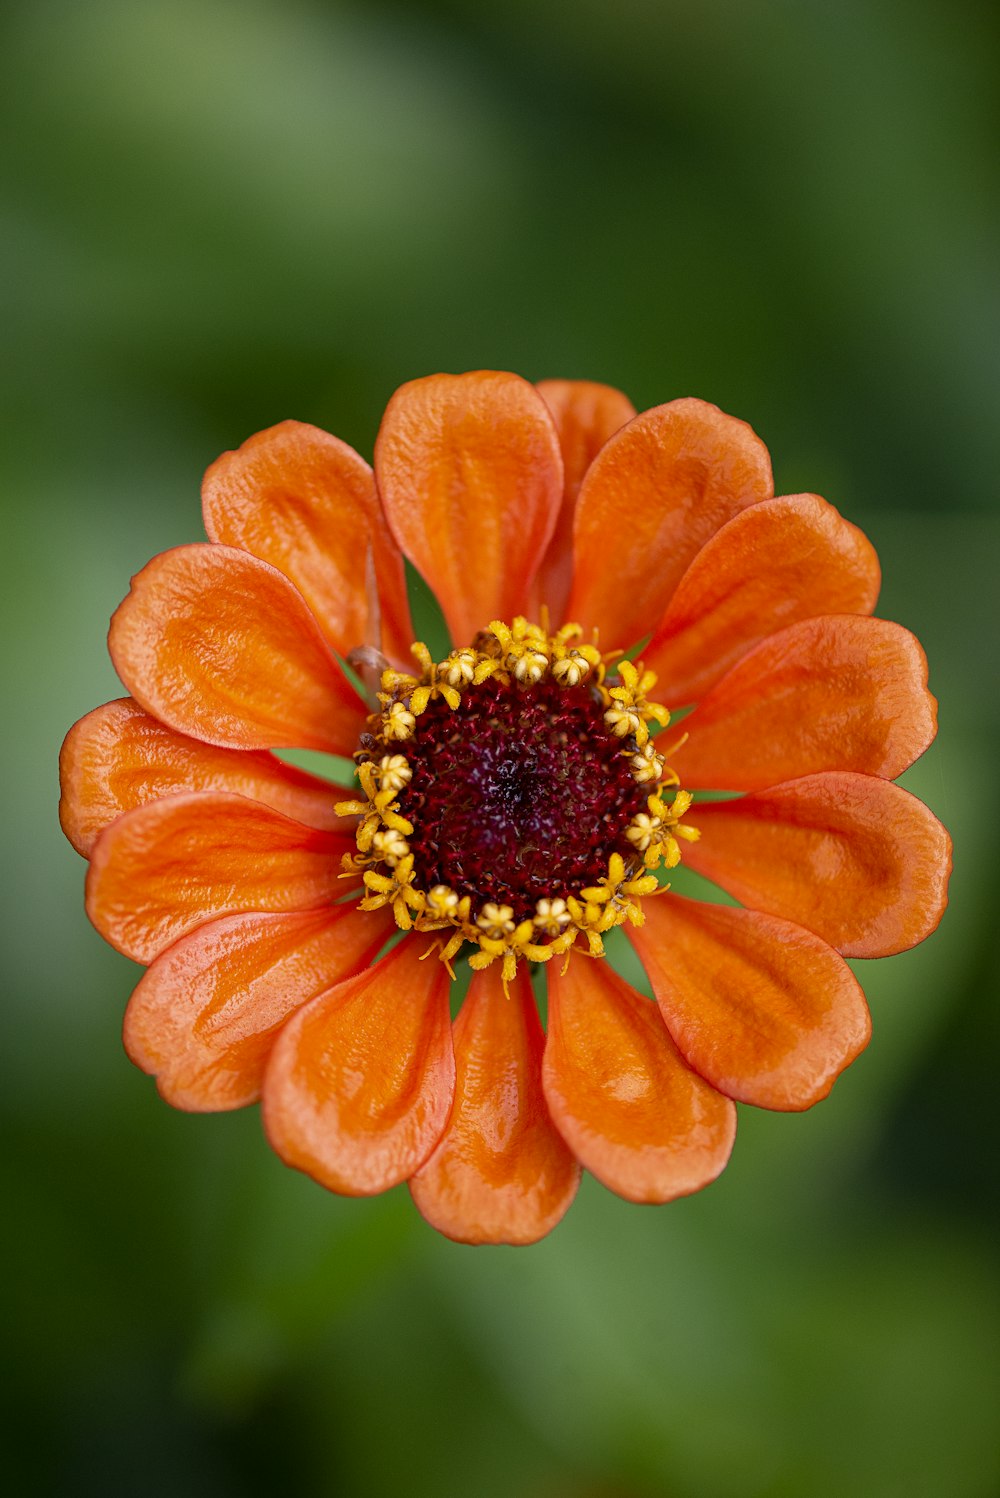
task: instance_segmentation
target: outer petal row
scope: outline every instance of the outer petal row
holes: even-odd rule
[[[946,905],[952,846],[947,832],[922,802],[891,782],[860,774],[832,772],[808,776],[733,800],[698,805],[697,820],[702,838],[685,846],[685,864],[709,878],[747,906],[803,925],[848,957],[889,956],[921,942],[936,928]]]
[[[61,802],[60,817],[64,832],[80,853],[88,857],[99,834],[119,816],[145,803],[186,791],[219,791],[242,795],[316,828],[349,830],[350,822],[335,815],[334,804],[352,793],[287,764],[268,753],[231,750],[203,743],[174,731],[148,714],[128,697],[105,704],[81,719],[68,733],[60,755]]]
[[[697,399],[680,399],[639,414],[607,442],[592,463],[581,488],[575,514],[573,587],[568,606],[568,615],[586,628],[599,627],[603,647],[626,647],[644,636],[662,616],[685,570],[710,536],[742,509],[774,495],[768,450],[748,425]]]
[[[847,770],[895,779],[925,751],[936,733],[936,701],[927,689],[927,661],[914,635],[897,624],[854,614],[803,620],[767,638],[743,656],[683,722],[684,743],[668,757],[688,789],[757,790],[794,776],[832,770]]]
[[[690,1065],[728,1097],[770,1109],[795,1110],[806,1109],[827,1095],[836,1077],[867,1044],[871,1024],[862,990],[844,960],[817,936],[787,921],[752,911],[688,900],[674,894],[647,902],[645,924],[627,932],[643,963],[670,1033]]]
[[[340,878],[342,856],[353,849],[355,841],[342,834],[310,828],[243,796],[209,792],[177,795],[143,805],[116,820],[102,832],[93,849],[86,885],[87,912],[100,934],[123,954],[146,964],[173,942],[205,922],[243,911],[299,911],[333,904],[347,892]]]
[[[409,1184],[420,1213],[440,1231],[464,1243],[530,1243],[545,1235],[561,1218],[575,1195],[581,1169],[552,1122],[542,1089],[542,1062],[545,1040],[526,967],[520,964],[508,996],[503,990],[498,964],[475,976],[453,1030],[457,1071],[454,1111],[436,1151]]]
[[[241,548],[278,569],[297,587],[318,620],[331,647],[345,657],[356,645],[369,644],[395,657],[407,659],[412,636],[402,558],[389,533],[376,495],[372,470],[352,448],[327,432],[303,423],[288,421],[253,436],[238,449],[222,455],[206,472],[202,493],[206,533],[214,541]],[[372,617],[371,603],[378,599],[380,619]]]
[[[329,906],[318,910],[280,914],[250,912],[208,922],[171,946],[154,961],[132,995],[125,1017],[124,1038],[129,1057],[142,1069],[157,1076],[159,1091],[172,1106],[198,1111],[239,1108],[258,1099],[264,1067],[279,1029],[299,1006],[368,964],[395,928],[384,912],[364,912],[350,906]]]
[[[549,966],[549,1026],[543,1073],[546,1100],[561,1133],[582,1163],[614,1192],[637,1202],[662,1202],[697,1191],[716,1178],[728,1160],[735,1135],[736,1118],[733,1104],[691,1071],[678,1052],[654,1006],[634,991],[607,963],[572,953],[564,975],[557,962]]]
[[[658,676],[657,697],[671,708],[696,701],[750,648],[769,635],[801,619],[830,614],[869,614],[876,606],[881,571],[874,548],[859,529],[842,518],[831,504],[812,494],[768,499],[738,513],[705,543],[687,569],[642,658]]]
[[[563,466],[557,434],[547,406],[531,385],[513,374],[481,371],[457,376],[438,375],[406,383],[392,396],[383,418],[375,449],[375,470],[382,503],[397,543],[435,591],[455,643],[465,645],[494,618],[511,618],[525,608],[529,590],[555,526],[563,496]]]
[[[334,1190],[349,1195],[375,1194],[410,1178],[425,1161],[441,1137],[452,1106],[456,1078],[448,1000],[449,977],[438,961],[421,962],[420,943],[405,938],[376,966],[349,979],[297,1012],[282,1030],[268,1064],[263,1092],[263,1118],[269,1140],[284,1160]]]
[[[240,550],[213,544],[183,546],[157,556],[133,579],[132,590],[112,618],[108,644],[117,672],[135,699],[147,710],[174,729],[209,743],[240,749],[308,747],[348,756],[354,751],[365,716],[364,705],[333,656],[303,598],[280,571]]]

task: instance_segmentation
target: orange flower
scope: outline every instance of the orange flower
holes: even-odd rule
[[[421,1213],[443,1233],[465,1242],[532,1242],[553,1228],[573,1198],[581,1166],[632,1201],[661,1202],[701,1189],[722,1171],[735,1138],[735,1100],[773,1109],[801,1110],[821,1099],[870,1037],[867,1004],[844,958],[885,956],[916,944],[935,928],[945,905],[950,839],[928,809],[891,782],[929,746],[937,726],[921,647],[903,627],[873,618],[880,573],[871,544],[820,497],[774,497],[768,452],[749,427],[699,400],[679,399],[637,416],[622,394],[600,385],[482,372],[411,381],[391,398],[376,445],[374,470],[334,436],[291,421],[256,436],[209,468],[203,490],[208,541],[158,555],[137,577],[111,624],[110,654],[131,696],[96,709],[72,729],[62,750],[62,826],[89,863],[86,909],[102,937],[148,968],[125,1015],[125,1048],[175,1107],[213,1111],[261,1100],[267,1137],[283,1159],[337,1192],[368,1195],[407,1180]],[[442,661],[412,639],[402,557],[434,588],[455,646]],[[356,759],[357,784],[338,788],[275,757],[277,747],[306,747]],[[623,924],[656,994],[650,1004],[602,960],[605,933]],[[663,875],[681,859],[742,903],[734,907],[668,895]],[[449,1016],[450,975],[463,954],[474,974],[454,1027]],[[548,981],[548,1033],[542,1031],[529,974],[533,963]],[[691,826],[691,792],[742,792],[697,805]],[[370,689],[366,704],[343,669],[346,658]],[[667,728],[671,710],[694,705],[681,730]],[[647,638],[640,663],[622,653]]]

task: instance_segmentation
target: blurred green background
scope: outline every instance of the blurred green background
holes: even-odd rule
[[[6,329],[0,452],[6,693],[4,931],[3,1280],[8,1307],[3,1468],[20,1493],[83,1495],[414,1494],[578,1498],[992,1498],[1000,1488],[995,1422],[999,1386],[992,1208],[996,1200],[996,849],[997,291],[997,11],[973,3],[617,0],[322,4],[319,0],[8,0],[0,27],[0,297]],[[704,1195],[656,1210],[628,1207],[590,1181],[554,1236],[533,1250],[459,1249],[424,1227],[403,1189],[375,1201],[341,1201],[281,1166],[265,1146],[255,1111],[206,1119],[170,1112],[120,1050],[120,1014],[138,972],[93,933],[82,911],[83,866],[56,827],[56,752],[68,725],[119,690],[103,649],[107,621],[133,574],[157,550],[200,537],[200,472],[220,451],[288,415],[325,425],[369,453],[383,404],[399,382],[423,373],[485,366],[614,382],[641,407],[696,393],[749,420],[772,448],[778,492],[820,491],[873,535],[886,571],[881,612],[913,627],[928,648],[944,731],[906,781],[940,813],[957,840],[952,910],[924,948],[860,970],[874,1010],[875,1040],[823,1106],[800,1118],[743,1111],[732,1166]]]

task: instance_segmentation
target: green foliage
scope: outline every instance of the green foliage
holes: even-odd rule
[[[321,4],[316,0],[21,0],[0,22],[0,116],[9,145],[0,174],[0,290],[6,336],[0,474],[6,546],[0,607],[8,650],[4,901],[4,1282],[10,1294],[4,1460],[18,1491],[91,1497],[310,1493],[710,1498],[988,1498],[1000,1479],[989,1431],[999,1385],[995,1285],[987,1252],[993,1132],[996,770],[985,736],[995,724],[995,419],[997,329],[989,329],[994,18],[974,4],[642,4]],[[402,1189],[376,1202],[336,1200],[270,1156],[255,1112],[207,1119],[171,1113],[123,1056],[117,1031],[136,969],[103,946],[81,914],[82,865],[56,827],[55,755],[69,723],[119,690],[101,645],[109,614],[150,554],[199,536],[198,476],[219,451],[287,415],[318,422],[369,452],[382,406],[398,382],[424,372],[485,366],[609,380],[642,406],[697,393],[750,420],[773,449],[778,491],[817,490],[870,531],[884,559],[883,613],[913,626],[926,645],[942,707],[942,739],[908,778],[956,834],[954,906],[927,947],[862,971],[876,1023],[872,1047],[812,1114],[780,1118],[743,1109],[732,1166],[707,1193],[664,1209],[633,1209],[589,1182],[553,1237],[532,1250],[462,1250],[424,1228]]]

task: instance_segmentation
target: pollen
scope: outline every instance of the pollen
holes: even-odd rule
[[[601,957],[604,933],[625,921],[642,924],[642,899],[664,888],[654,871],[679,862],[679,838],[698,836],[682,819],[691,804],[651,737],[670,720],[666,709],[650,699],[656,677],[640,665],[605,654],[572,623],[556,632],[519,617],[510,624],[494,620],[467,646],[436,662],[420,641],[412,647],[416,673],[385,669],[357,759],[360,796],[337,807],[343,815],[357,815],[357,852],[345,858],[345,875],[363,877],[365,910],[390,906],[401,928],[436,933],[432,948],[447,966],[467,942],[475,969],[500,959],[506,983],[520,961],[545,962],[573,948]]]

